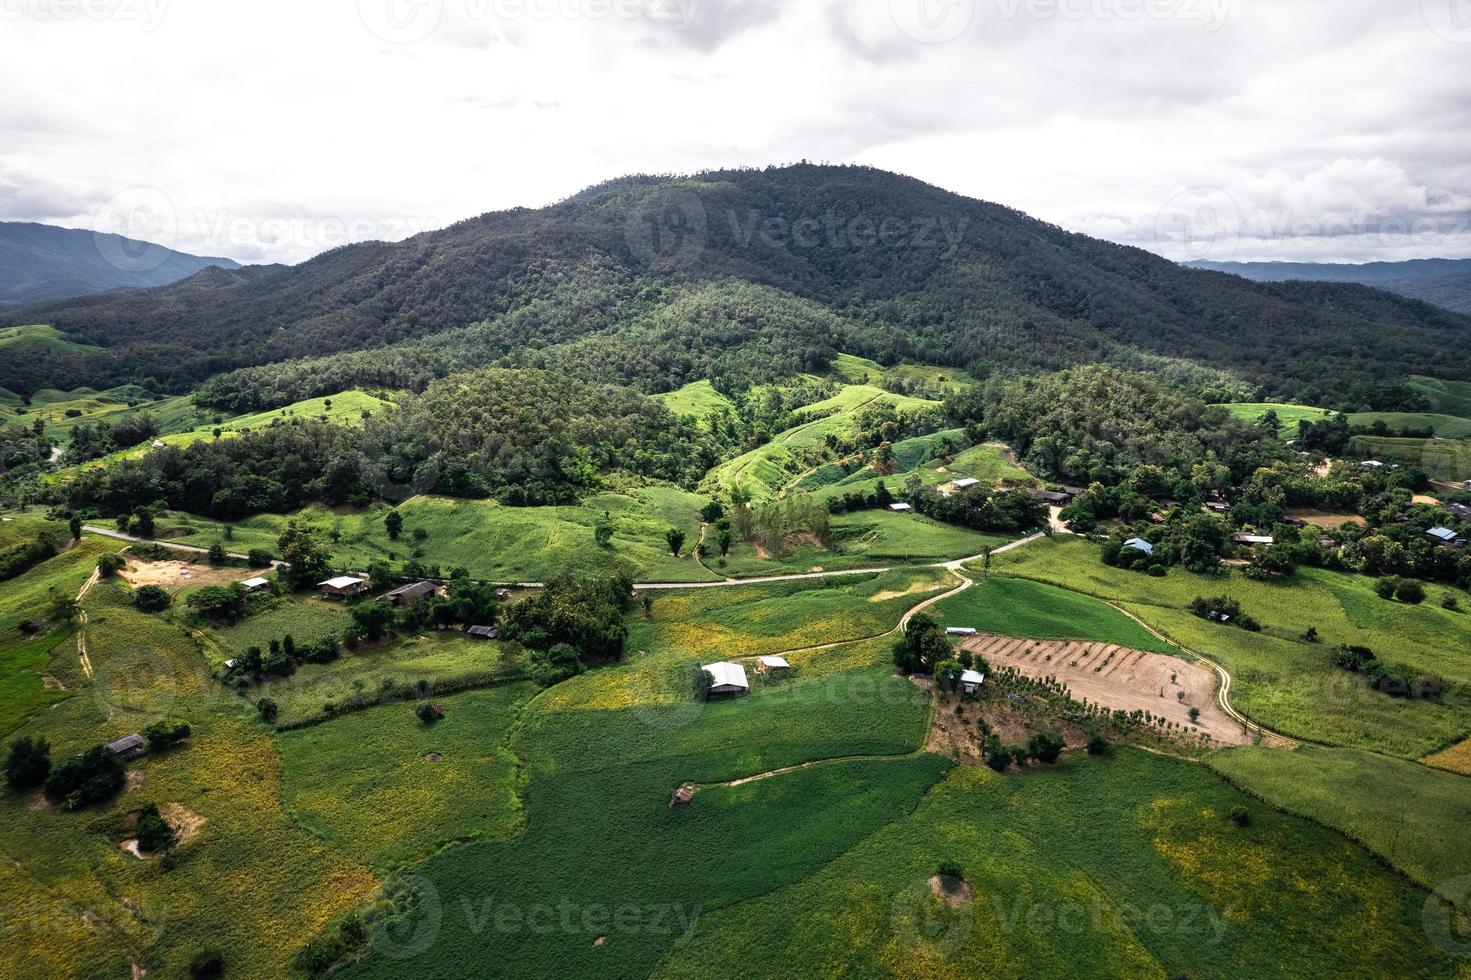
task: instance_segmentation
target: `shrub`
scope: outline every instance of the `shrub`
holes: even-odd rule
[[[1400,585],[1400,580],[1395,576],[1385,576],[1377,580],[1374,587],[1376,592],[1379,597],[1387,600],[1393,598]]]
[[[704,701],[708,698],[710,689],[713,685],[713,676],[697,664],[691,669],[691,687],[696,701]]]
[[[1395,591],[1395,595],[1400,601],[1412,604],[1420,604],[1426,597],[1426,593],[1422,584],[1418,581],[1406,579],[1400,582]]]
[[[1012,753],[1007,749],[999,746],[992,749],[989,753],[987,759],[987,763],[989,767],[998,772],[1004,772],[1012,762]]]
[[[223,566],[227,560],[227,555],[222,544],[216,541],[209,549],[207,555],[208,562],[213,566]]]
[[[959,864],[952,860],[944,860],[939,863],[936,873],[940,876],[965,881],[965,876],[963,870]]]
[[[161,721],[148,726],[144,731],[144,736],[151,750],[157,752],[162,751],[191,736],[191,726],[186,722],[172,723],[165,721]]]
[[[121,790],[126,780],[126,767],[122,759],[103,746],[98,746],[52,770],[45,784],[45,791],[48,798],[70,810],[93,803],[105,801]]]
[[[112,578],[125,567],[125,562],[121,555],[114,553],[107,553],[100,557],[97,564],[98,571],[103,578]]]
[[[1199,719],[1200,711],[1197,707],[1191,707],[1188,712],[1189,718],[1192,723],[1196,723]]]
[[[140,611],[146,613],[158,613],[168,608],[172,603],[172,598],[166,590],[156,585],[144,585],[135,590],[133,597],[133,604]]]
[[[249,565],[253,568],[262,568],[269,567],[273,560],[273,555],[269,550],[261,548],[253,548],[248,551],[247,558]]]
[[[1246,827],[1250,822],[1250,817],[1249,810],[1243,805],[1236,805],[1231,808],[1228,818],[1230,823],[1236,827]]]
[[[1086,749],[1087,753],[1092,756],[1102,756],[1107,754],[1110,749],[1110,743],[1100,734],[1094,733],[1087,742]]]
[[[279,706],[272,698],[264,697],[259,700],[256,705],[259,716],[265,723],[273,723],[277,718],[279,711]]]
[[[11,744],[6,764],[6,780],[11,789],[26,790],[42,785],[52,770],[49,756],[50,746],[44,738],[22,737]]]
[[[1043,732],[1030,737],[1027,748],[1029,756],[1045,764],[1053,764],[1057,761],[1065,747],[1065,742],[1061,736],[1054,732]]]
[[[443,718],[444,712],[442,707],[428,702],[422,702],[414,709],[416,717],[424,724],[429,726]]]
[[[1458,597],[1452,593],[1446,593],[1441,596],[1440,604],[1444,609],[1451,610],[1455,610],[1459,607]]]
[[[138,848],[141,852],[152,853],[171,850],[177,843],[177,836],[172,827],[162,817],[156,805],[149,803],[138,810],[136,816],[136,831],[138,842]]]

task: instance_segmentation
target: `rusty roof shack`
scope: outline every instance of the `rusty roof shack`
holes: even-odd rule
[[[427,581],[420,581],[410,584],[401,586],[388,592],[385,596],[391,604],[398,608],[402,608],[419,603],[434,595],[439,588],[435,583]]]
[[[670,799],[669,807],[682,807],[687,806],[691,803],[693,795],[693,789],[689,786],[685,785],[678,788]]]
[[[465,633],[473,639],[482,640],[496,640],[499,636],[499,630],[493,626],[470,626],[465,629]]]

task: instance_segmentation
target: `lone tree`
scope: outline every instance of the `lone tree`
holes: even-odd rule
[[[614,532],[614,525],[610,515],[606,510],[594,525],[594,533],[595,543],[600,547],[608,547],[611,543]]]
[[[166,590],[159,586],[150,584],[141,586],[133,593],[133,603],[136,608],[145,613],[154,613],[161,612],[169,607],[172,603],[172,598]]]
[[[82,534],[82,529],[83,523],[80,517],[73,515],[69,521],[69,529],[70,537],[75,541],[80,541]]]
[[[384,524],[390,539],[395,541],[399,538],[403,525],[403,519],[402,514],[395,509],[390,509],[384,518]]]
[[[666,540],[674,557],[678,558],[680,554],[686,538],[685,532],[678,528],[670,528],[665,535]]]
[[[178,842],[177,834],[160,813],[156,805],[149,803],[138,810],[136,816],[138,848],[141,852],[152,853],[171,850]]]
[[[43,738],[22,737],[11,744],[6,764],[6,779],[9,786],[16,790],[27,790],[42,785],[50,774],[49,743]]]
[[[285,573],[292,586],[297,587],[318,581],[325,577],[330,567],[331,556],[312,535],[310,529],[292,520],[278,539],[278,550],[287,567]]]
[[[100,577],[109,578],[113,577],[124,568],[125,562],[120,554],[109,552],[102,555],[98,560],[97,567]]]

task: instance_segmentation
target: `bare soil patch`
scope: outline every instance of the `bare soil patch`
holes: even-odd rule
[[[224,567],[217,568],[206,564],[193,564],[177,560],[155,561],[143,561],[132,559],[121,573],[124,579],[136,588],[145,585],[156,585],[172,591],[194,586],[225,585],[248,577],[241,569]]]
[[[159,806],[160,814],[169,825],[173,828],[179,839],[179,844],[185,843],[197,836],[207,821],[207,819],[187,809],[177,802],[169,802]]]
[[[948,875],[941,875],[937,874],[928,879],[929,886],[933,894],[944,899],[954,908],[973,901],[973,891],[969,885],[961,879]]]
[[[993,668],[1012,667],[1031,677],[1051,677],[1068,686],[1075,700],[1099,704],[1115,710],[1144,711],[1178,724],[1185,731],[1194,728],[1210,735],[1213,744],[1248,744],[1240,726],[1221,709],[1215,698],[1216,675],[1209,668],[1174,657],[1134,650],[1111,644],[1068,641],[1028,640],[985,634],[965,642],[964,647],[985,657]],[[1193,707],[1200,711],[1193,723],[1188,714]]]
[[[1363,522],[1363,518],[1357,514],[1306,509],[1295,509],[1287,511],[1287,515],[1292,518],[1298,519],[1327,530],[1335,530],[1350,522]]]

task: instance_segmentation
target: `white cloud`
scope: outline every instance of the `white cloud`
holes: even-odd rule
[[[0,217],[90,226],[114,218],[106,204],[144,187],[161,193],[175,213],[173,246],[252,261],[298,261],[343,241],[402,236],[490,209],[547,203],[610,176],[813,159],[870,162],[1021,209],[1064,226],[1186,258],[1201,250],[1172,208],[1223,197],[1239,215],[1228,242],[1240,258],[1358,259],[1471,254],[1471,162],[1464,150],[1471,105],[1462,90],[1467,47],[1430,28],[1419,6],[1369,0],[692,0],[135,0],[0,0]]]

